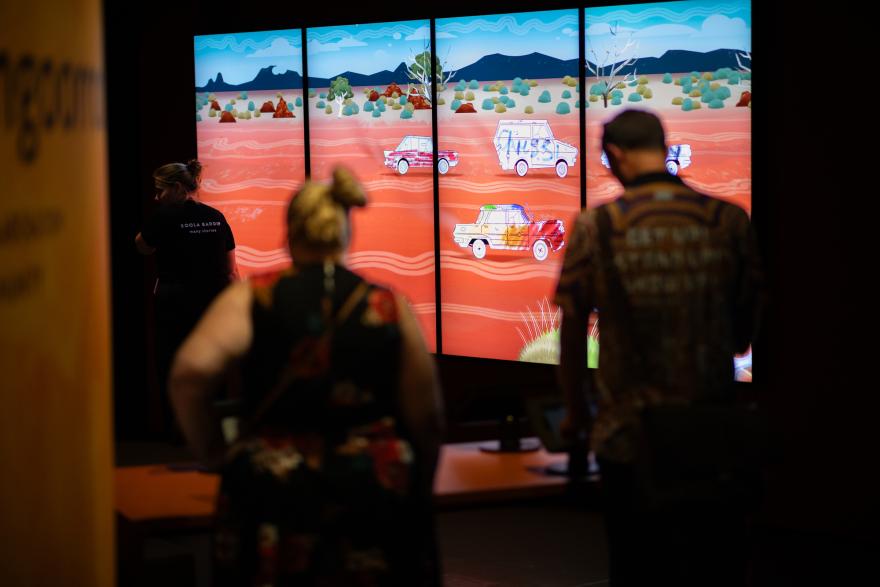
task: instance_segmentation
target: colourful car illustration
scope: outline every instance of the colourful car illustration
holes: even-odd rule
[[[384,150],[384,165],[389,168],[397,170],[400,175],[405,175],[410,168],[424,167],[429,168],[433,166],[433,145],[431,136],[421,136],[407,135],[401,141],[395,150]],[[438,172],[442,175],[446,174],[450,168],[459,164],[458,152],[450,150],[439,150],[438,155]]]
[[[691,163],[691,157],[692,153],[690,144],[681,144],[679,145],[671,145],[668,149],[666,161],[666,170],[672,175],[677,175],[680,169],[687,168]],[[601,162],[607,168],[611,168],[606,153],[603,151],[601,155]]]
[[[503,120],[498,123],[494,139],[494,144],[502,170],[514,169],[518,176],[525,176],[530,168],[554,168],[558,177],[562,178],[566,177],[569,167],[575,165],[578,149],[570,144],[555,139],[547,120]]]
[[[565,231],[563,222],[557,219],[543,220],[535,220],[521,205],[515,204],[483,205],[474,224],[456,224],[453,233],[454,240],[460,247],[471,247],[474,256],[479,259],[484,258],[488,248],[503,250],[530,250],[537,261],[544,261],[548,256],[550,251],[557,251],[563,247]]]

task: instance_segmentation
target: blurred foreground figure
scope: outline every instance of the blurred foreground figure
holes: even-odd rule
[[[233,284],[215,301],[177,355],[171,379],[171,393],[176,412],[192,449],[209,462],[218,462],[222,476],[215,541],[215,582],[221,585],[408,585],[439,585],[430,499],[441,431],[440,395],[432,361],[407,302],[392,292],[367,282],[344,267],[344,253],[350,240],[349,208],[366,204],[365,196],[351,175],[338,168],[330,186],[308,183],[293,199],[288,210],[288,239],[293,269]],[[242,367],[244,408],[240,438],[230,447],[225,447],[209,399],[230,368],[239,361]]]

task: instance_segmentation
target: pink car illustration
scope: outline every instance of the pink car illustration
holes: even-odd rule
[[[404,175],[411,167],[416,168],[422,167],[431,168],[433,161],[433,145],[431,137],[407,135],[401,141],[395,150],[384,150],[384,165],[391,169],[396,169],[400,175]],[[438,172],[442,175],[446,174],[450,167],[456,166],[459,162],[458,152],[450,150],[439,150],[438,155]]]

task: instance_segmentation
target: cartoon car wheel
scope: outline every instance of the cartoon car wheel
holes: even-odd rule
[[[405,175],[407,172],[409,168],[409,164],[406,159],[402,159],[398,162],[397,167],[397,169],[400,175]]]
[[[486,253],[486,245],[485,241],[481,240],[475,240],[472,244],[472,249],[473,253],[476,258],[481,259],[485,257]]]
[[[674,160],[666,160],[666,166],[667,172],[672,175],[677,175],[679,171],[679,165],[678,161]]]
[[[527,174],[529,168],[528,163],[524,160],[519,160],[515,165],[515,170],[518,176],[522,177]]]
[[[555,167],[556,173],[559,178],[563,178],[566,177],[568,170],[568,165],[563,159],[557,162]]]
[[[438,170],[439,174],[444,175],[448,172],[449,168],[449,164],[448,160],[444,159],[440,159],[438,162]]]
[[[542,240],[538,240],[533,244],[532,249],[533,254],[536,260],[541,261],[545,260],[548,256],[549,250],[548,246],[546,242]]]

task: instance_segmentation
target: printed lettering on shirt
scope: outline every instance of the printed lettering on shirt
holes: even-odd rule
[[[197,222],[181,223],[179,228],[198,228],[213,227],[217,227],[221,226],[221,221],[206,221],[204,222]]]

